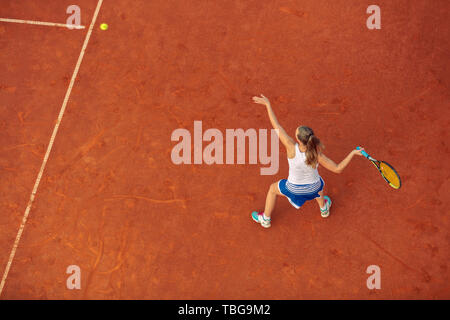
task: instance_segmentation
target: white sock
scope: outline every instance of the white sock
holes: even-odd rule
[[[264,220],[270,220],[270,217],[267,217],[264,213],[263,216]]]

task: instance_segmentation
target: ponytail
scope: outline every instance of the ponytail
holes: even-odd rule
[[[310,166],[315,167],[317,166],[319,153],[320,153],[321,145],[319,138],[318,138],[312,134],[310,136],[306,145],[307,148],[306,153],[306,164]]]
[[[313,130],[306,126],[300,126],[297,130],[297,138],[307,147],[306,154],[306,164],[314,168],[316,168],[318,162],[318,158],[321,151],[323,147],[319,138],[315,136]]]

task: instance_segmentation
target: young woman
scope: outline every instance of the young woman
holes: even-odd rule
[[[272,109],[270,102],[265,96],[261,95],[261,97],[253,97],[254,103],[265,105],[272,125],[278,131],[279,139],[286,148],[289,166],[289,174],[288,179],[283,179],[271,185],[267,194],[264,212],[259,213],[255,211],[251,214],[254,221],[261,224],[261,226],[267,228],[271,226],[271,214],[274,209],[277,196],[285,196],[294,207],[298,209],[308,200],[316,199],[320,208],[321,216],[325,218],[330,215],[331,199],[323,194],[324,181],[320,176],[317,169],[319,164],[331,171],[335,173],[341,173],[355,155],[361,155],[363,149],[351,151],[344,160],[337,164],[322,153],[323,147],[318,137],[315,136],[313,130],[306,126],[301,126],[296,129],[294,141],[280,125]]]

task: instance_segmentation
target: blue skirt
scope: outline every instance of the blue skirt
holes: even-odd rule
[[[322,178],[317,182],[312,184],[297,185],[289,182],[288,183],[287,179],[283,179],[279,181],[278,186],[280,193],[287,197],[290,203],[298,210],[307,200],[311,200],[320,197],[319,192],[323,190],[324,182]]]

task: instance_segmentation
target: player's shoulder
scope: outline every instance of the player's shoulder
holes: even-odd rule
[[[295,148],[297,144],[290,136],[289,139],[287,139],[285,147],[290,151],[295,151]]]
[[[318,158],[319,162],[324,160],[328,160],[328,158],[321,150],[318,154]]]

